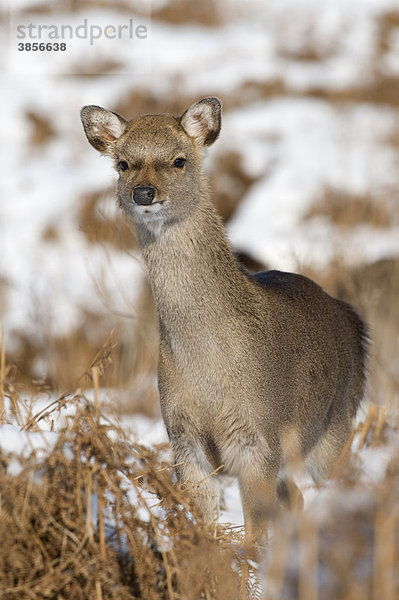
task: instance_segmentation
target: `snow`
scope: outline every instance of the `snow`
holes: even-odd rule
[[[18,455],[25,457],[29,456],[33,450],[48,450],[55,442],[58,436],[56,432],[27,432],[21,431],[15,426],[8,424],[0,425],[0,448],[4,453],[8,453]]]
[[[267,264],[271,264],[283,270],[295,270],[299,264],[308,264],[322,268],[334,258],[338,248],[346,262],[359,264],[366,253],[369,261],[399,253],[399,227],[389,231],[370,228],[349,233],[338,230],[329,222],[303,222],[303,218],[323,190],[329,188],[341,190],[351,194],[368,195],[374,193],[381,197],[389,197],[396,184],[399,164],[397,151],[384,143],[399,124],[397,112],[392,109],[350,105],[342,109],[335,108],[323,101],[293,98],[280,98],[264,103],[257,103],[235,111],[226,117],[225,124],[228,133],[222,136],[219,152],[236,145],[239,136],[243,136],[244,144],[239,150],[246,168],[252,175],[260,178],[241,203],[229,227],[229,233],[233,246]]]
[[[18,457],[28,458],[34,450],[38,456],[45,456],[54,445],[59,435],[54,432],[27,432],[23,431],[11,424],[0,425],[0,451],[9,456],[9,461],[7,470],[10,475],[17,476],[22,468]]]
[[[2,317],[10,350],[15,342],[12,333],[21,328],[34,337],[33,304],[44,305],[53,328],[62,334],[78,325],[82,309],[105,310],[97,293],[100,276],[108,297],[112,297],[116,310],[126,308],[124,298],[134,299],[141,289],[142,267],[121,251],[89,244],[78,227],[77,217],[82,195],[114,186],[115,176],[109,160],[100,158],[85,142],[78,116],[81,105],[91,103],[112,107],[128,90],[149,90],[160,97],[175,93],[176,84],[185,96],[219,94],[227,102],[247,83],[281,80],[291,95],[261,100],[225,112],[222,135],[209,157],[237,149],[248,174],[259,178],[243,200],[228,230],[235,248],[277,268],[295,270],[299,265],[310,263],[322,268],[339,252],[353,264],[399,254],[398,224],[389,229],[366,229],[340,232],[328,221],[303,221],[303,216],[326,185],[355,193],[375,193],[379,198],[394,197],[399,185],[398,150],[389,140],[399,126],[398,112],[388,107],[354,103],[334,105],[326,101],[294,96],[300,91],[316,88],[333,89],[367,84],[376,43],[375,16],[394,7],[396,2],[383,1],[319,3],[311,0],[262,3],[251,2],[243,9],[236,1],[226,0],[225,21],[219,28],[194,25],[177,26],[153,21],[151,25],[151,69],[146,76],[136,72],[135,54],[127,51],[123,40],[114,45],[117,60],[123,60],[132,74],[131,81],[117,75],[88,78],[75,78],[32,73],[27,62],[22,74],[12,62],[1,78],[4,123],[1,161],[8,176],[1,179],[0,228],[0,274],[7,283],[6,309]],[[29,146],[30,129],[24,114],[30,109],[46,117],[57,134],[45,147],[33,149]],[[88,17],[101,24],[120,17],[115,9],[93,11],[79,10],[72,15],[57,15],[57,22],[75,24]],[[310,44],[320,53],[320,61],[295,60],[295,53]],[[60,237],[56,244],[42,241],[46,227],[56,224]],[[397,38],[392,36],[392,50],[385,60],[391,65]],[[16,17],[18,8],[29,7],[28,0],[12,6]],[[67,52],[71,67],[76,57]]]

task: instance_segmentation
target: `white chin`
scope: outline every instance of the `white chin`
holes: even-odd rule
[[[160,236],[163,230],[165,213],[163,210],[163,205],[159,203],[156,203],[151,205],[134,205],[133,210],[133,217],[137,224],[141,224],[156,237]]]
[[[162,209],[162,205],[159,203],[153,203],[155,204],[147,205],[139,205],[135,204],[133,208],[134,213],[141,216],[150,218],[154,215],[154,216],[158,214]]]

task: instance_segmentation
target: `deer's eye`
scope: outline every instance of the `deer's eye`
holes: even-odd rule
[[[180,158],[176,158],[173,163],[173,166],[179,168],[183,168],[186,162],[186,159],[182,157],[178,157]]]
[[[117,167],[122,171],[126,171],[128,168],[128,163],[125,161],[119,161]]]

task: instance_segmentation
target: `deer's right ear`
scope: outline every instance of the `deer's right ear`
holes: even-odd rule
[[[102,153],[114,156],[115,152],[115,144],[117,140],[124,132],[128,122],[118,114],[95,105],[84,106],[81,111],[81,118],[85,133],[90,144],[96,149]]]

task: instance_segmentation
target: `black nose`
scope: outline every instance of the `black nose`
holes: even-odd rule
[[[133,189],[133,199],[136,204],[143,205],[147,205],[151,204],[155,196],[155,188],[152,186],[135,186]]]

